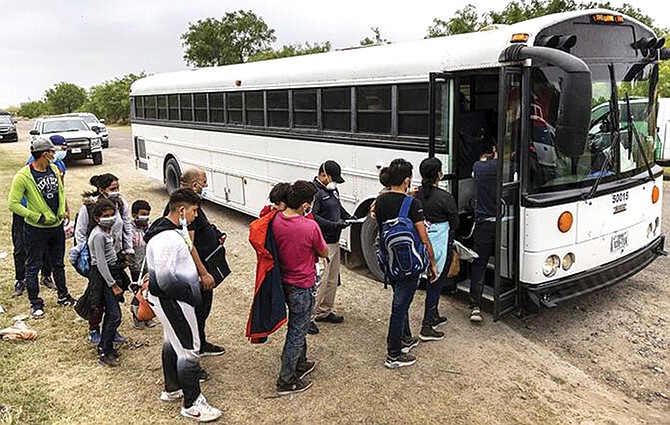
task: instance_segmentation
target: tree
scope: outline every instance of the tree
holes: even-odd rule
[[[447,21],[436,18],[433,21],[433,25],[428,28],[428,33],[425,38],[432,38],[467,33],[477,31],[489,23],[484,18],[480,19],[475,6],[471,4],[468,4],[462,9],[457,10],[452,18]]]
[[[360,46],[366,46],[386,44],[391,44],[387,39],[381,37],[380,31],[379,27],[371,27],[371,31],[373,32],[373,39],[366,37],[360,41]]]
[[[47,112],[53,114],[71,113],[79,109],[87,100],[87,93],[85,89],[75,84],[71,83],[61,82],[45,92],[45,100],[47,107]]]
[[[185,49],[184,59],[188,65],[192,65],[196,67],[217,66],[246,62],[252,56],[269,49],[272,42],[276,40],[273,29],[269,28],[265,22],[251,11],[240,10],[236,12],[227,12],[221,20],[210,18],[198,21],[194,24],[189,22],[189,30],[181,35],[182,45]]]
[[[330,51],[332,47],[330,42],[318,43],[311,44],[307,41],[304,46],[301,43],[285,45],[280,49],[276,50],[270,49],[253,54],[249,57],[248,62],[260,61],[265,60],[281,58],[326,52]]]
[[[488,12],[488,16],[492,24],[512,24],[544,15],[587,8],[586,5],[576,3],[574,0],[531,0],[529,4],[524,0],[513,0],[505,6],[503,10],[499,12],[493,11]]]
[[[34,118],[46,114],[47,109],[44,101],[39,100],[37,101],[32,101],[21,104],[18,111],[18,115],[27,118]]]
[[[122,77],[107,81],[95,86],[91,87],[88,100],[81,108],[82,111],[91,112],[100,118],[105,118],[107,122],[126,122],[129,120],[130,102],[129,100],[131,84],[138,79],[146,76],[143,72],[138,75],[134,74],[128,74]]]

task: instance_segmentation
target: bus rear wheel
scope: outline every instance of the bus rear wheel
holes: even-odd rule
[[[167,161],[165,169],[165,181],[168,193],[171,194],[175,191],[180,188],[180,182],[181,174],[179,166],[177,162],[173,157]]]
[[[380,281],[384,282],[384,275],[379,265],[376,254],[377,248],[379,231],[376,219],[369,215],[368,215],[361,228],[361,247],[366,264],[371,273]]]

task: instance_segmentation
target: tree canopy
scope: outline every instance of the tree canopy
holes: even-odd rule
[[[129,99],[130,93],[130,87],[133,82],[147,75],[142,72],[138,75],[130,73],[120,78],[116,78],[91,87],[88,100],[81,109],[84,111],[93,113],[99,117],[103,117],[110,122],[127,122],[129,119],[130,103]]]
[[[240,10],[235,12],[227,12],[221,20],[210,18],[193,23],[189,23],[189,29],[181,35],[182,45],[185,49],[184,59],[188,65],[197,67],[216,66],[246,62],[250,57],[269,50],[271,45],[276,39],[273,29],[269,28],[262,18],[249,11]]]
[[[379,27],[372,27],[370,28],[373,33],[373,38],[366,37],[360,41],[360,46],[366,46],[386,44],[390,44],[391,42],[385,38],[382,37],[380,31]]]
[[[78,110],[87,100],[87,93],[84,88],[72,83],[61,82],[45,92],[45,102],[48,113],[55,114],[71,113]]]

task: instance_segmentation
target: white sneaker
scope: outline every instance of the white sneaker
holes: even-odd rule
[[[216,420],[221,416],[222,412],[218,409],[213,407],[208,404],[204,396],[200,394],[191,407],[187,409],[183,407],[181,409],[181,415],[188,418],[201,422],[207,422]]]
[[[160,397],[159,395],[160,400],[167,402],[173,402],[178,401],[183,398],[183,392],[180,388],[178,390],[170,392],[165,391],[161,392]]]
[[[31,317],[35,319],[40,319],[44,317],[44,313],[43,309],[37,308],[38,309],[33,309],[31,312]]]

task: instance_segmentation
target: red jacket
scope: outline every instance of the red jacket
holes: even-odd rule
[[[272,210],[254,221],[250,225],[249,241],[257,254],[257,264],[254,295],[246,330],[246,335],[252,343],[261,343],[266,342],[268,336],[277,330],[287,321],[285,301],[277,258],[277,248],[272,231],[272,221],[277,213],[276,209]]]

